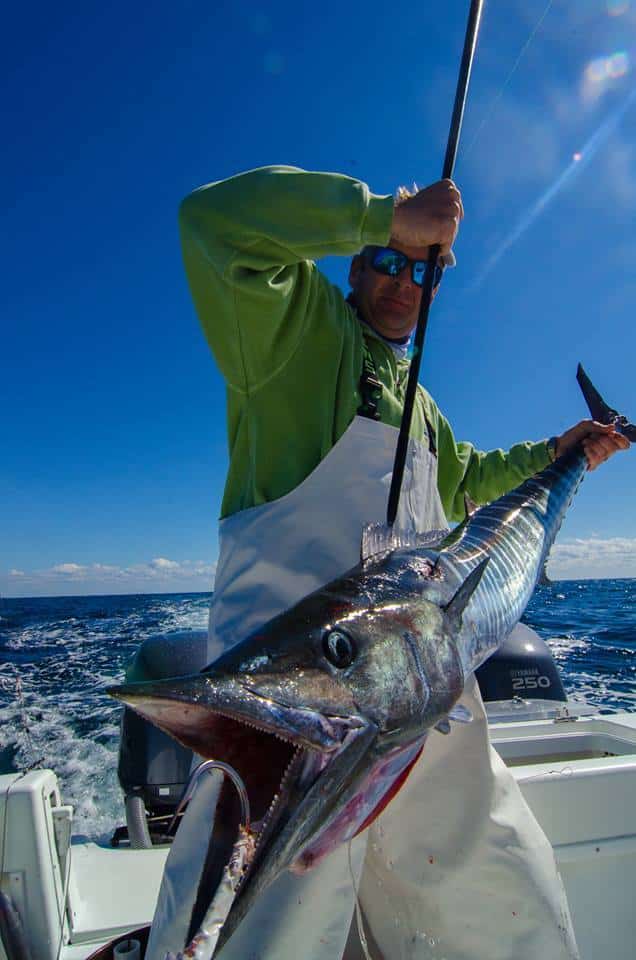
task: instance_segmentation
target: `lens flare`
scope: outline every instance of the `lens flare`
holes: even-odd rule
[[[607,58],[606,65],[606,70],[607,74],[610,78],[615,79],[626,75],[629,69],[629,57],[626,52],[621,51],[613,54]]]
[[[538,218],[549,206],[555,198],[590,162],[606,142],[626,114],[636,102],[636,87],[627,96],[600,125],[578,153],[573,154],[572,159],[550,187],[526,210],[513,229],[486,262],[482,271],[475,280],[472,286],[473,292],[479,288],[488,274],[493,270],[504,255],[535,222]]]
[[[607,11],[609,16],[616,17],[620,16],[627,12],[631,5],[630,0],[607,0]]]
[[[582,82],[582,91],[583,99],[589,102],[597,99],[611,87],[612,83],[626,75],[630,69],[630,59],[628,53],[624,51],[616,51],[611,55],[594,59],[588,63],[584,70]]]

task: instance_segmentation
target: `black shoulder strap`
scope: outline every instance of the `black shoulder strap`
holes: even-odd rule
[[[363,358],[362,371],[359,383],[359,388],[362,401],[357,411],[357,415],[380,421],[378,406],[383,390],[383,385],[378,377],[374,359],[368,344],[363,340]],[[437,456],[435,433],[425,411],[424,418],[428,436],[429,450],[433,456]]]
[[[382,395],[383,386],[377,375],[377,371],[371,351],[367,343],[363,339],[363,358],[362,371],[359,382],[359,389],[362,401],[357,411],[357,415],[380,421],[378,405]]]
[[[431,454],[437,458],[436,436],[433,428],[424,410],[424,417],[428,436],[429,450]]]

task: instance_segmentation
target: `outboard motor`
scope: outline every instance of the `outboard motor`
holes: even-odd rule
[[[118,770],[119,781],[125,796],[126,816],[128,837],[133,848],[152,847],[153,833],[165,841],[160,825],[163,818],[169,818],[174,814],[188,781],[194,753],[130,709],[125,707],[122,714]],[[128,681],[150,681],[196,673],[206,665],[207,631],[176,631],[172,633],[149,637],[140,647],[127,673]],[[157,821],[159,830],[153,831],[153,821]]]
[[[523,623],[519,623],[501,647],[475,672],[484,702],[520,699],[525,700],[540,699],[566,702],[567,698],[554,660],[547,644],[537,633]]]

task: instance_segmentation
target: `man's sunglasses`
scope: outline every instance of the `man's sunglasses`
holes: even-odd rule
[[[421,287],[423,283],[427,265],[427,260],[412,260],[400,251],[387,247],[368,246],[365,252],[373,270],[380,274],[396,278],[409,264],[411,269],[411,279],[414,284]],[[440,283],[444,268],[436,264],[434,271],[433,288],[437,287]]]

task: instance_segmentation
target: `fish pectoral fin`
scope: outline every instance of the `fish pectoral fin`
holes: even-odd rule
[[[469,574],[460,586],[453,597],[444,609],[452,627],[458,630],[461,625],[463,613],[478,585],[485,571],[490,559],[486,555]]]
[[[441,543],[448,534],[448,530],[437,529],[424,532],[419,532],[412,530],[405,530],[378,522],[366,524],[363,529],[360,555],[362,563],[372,557],[402,548],[419,548],[432,547]]]
[[[449,712],[448,716],[449,720],[459,723],[465,724],[473,722],[473,715],[469,709],[460,704],[456,704]]]
[[[469,709],[460,704],[456,704],[449,712],[447,716],[442,718],[434,727],[435,730],[447,736],[451,731],[451,721],[464,724],[471,723],[473,719],[473,715]]]
[[[451,732],[451,728],[450,723],[448,718],[443,718],[435,725],[434,729],[442,734],[447,735]]]

